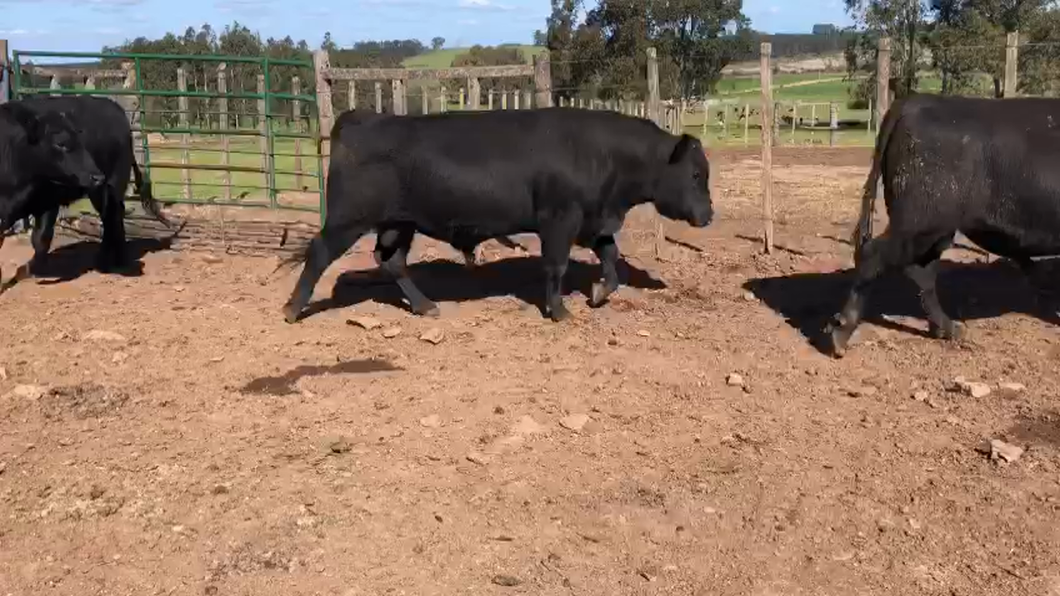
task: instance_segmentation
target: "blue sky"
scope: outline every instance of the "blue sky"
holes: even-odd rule
[[[445,37],[449,46],[511,42],[530,43],[534,29],[543,28],[550,1],[546,0],[111,0],[0,0],[0,38],[9,39],[11,49],[97,52],[102,45],[115,45],[139,35],[158,37],[167,31],[182,32],[188,25],[197,27],[206,21],[218,29],[236,19],[265,37],[290,35],[317,46],[328,29],[340,45],[363,39],[417,38],[427,42],[434,36]],[[744,9],[756,29],[772,32],[807,32],[815,22],[849,23],[839,0],[744,0]]]

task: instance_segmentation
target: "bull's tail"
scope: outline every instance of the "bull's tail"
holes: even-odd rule
[[[132,170],[134,178],[134,184],[137,192],[140,197],[141,204],[145,211],[168,228],[173,228],[172,224],[165,216],[162,211],[158,202],[153,196],[150,179],[142,173],[140,168],[134,158],[132,161]]]
[[[882,122],[874,151],[872,164],[863,192],[860,216],[851,239],[854,246],[855,263],[859,262],[861,253],[864,246],[873,236],[873,225],[875,201],[878,183],[882,173],[884,156],[891,136],[900,118],[901,100],[897,100],[886,113]]]

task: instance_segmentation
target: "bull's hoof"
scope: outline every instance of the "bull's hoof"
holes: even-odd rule
[[[468,269],[474,269],[477,264],[477,260],[476,255],[474,251],[466,251],[462,253],[464,262],[464,266]]]
[[[572,318],[570,311],[561,303],[550,308],[549,316],[553,322],[561,322]]]
[[[852,333],[845,330],[841,324],[834,322],[826,327],[825,332],[829,337],[831,341],[831,350],[833,358],[841,359],[845,356],[848,350],[849,342]]]
[[[933,338],[954,341],[963,341],[967,336],[967,327],[960,323],[951,321],[946,325],[942,326],[938,326],[931,324],[929,328],[929,333]]]
[[[289,324],[293,324],[299,321],[300,309],[290,303],[284,304],[283,311],[285,321]]]
[[[592,308],[598,308],[602,306],[606,303],[613,291],[608,289],[605,285],[598,283],[594,283],[591,290],[591,296],[589,302],[589,306]]]
[[[44,259],[35,258],[30,260],[26,267],[25,277],[30,278],[35,278],[40,276],[44,268]]]
[[[436,304],[432,303],[426,303],[428,304],[418,306],[413,308],[414,314],[421,316],[432,318],[440,318],[441,314],[440,310]]]

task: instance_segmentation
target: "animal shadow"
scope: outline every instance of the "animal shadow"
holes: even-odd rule
[[[427,297],[436,302],[467,302],[502,296],[513,296],[522,301],[535,306],[543,313],[545,293],[543,265],[539,256],[520,256],[481,264],[472,269],[451,261],[432,261],[416,263],[408,266],[409,276]],[[306,310],[305,317],[331,309],[348,307],[372,300],[410,311],[402,292],[391,278],[377,269],[366,271],[352,271],[341,274],[333,289],[332,297],[312,304]],[[576,290],[587,296],[591,295],[591,285],[601,277],[600,265],[570,260],[563,284],[563,295],[568,296]],[[620,257],[617,268],[620,284],[639,289],[664,289],[666,284]]]
[[[998,260],[991,263],[964,263],[943,260],[936,285],[941,304],[948,315],[958,321],[972,321],[1017,312],[1036,317],[1045,322],[1058,323],[1055,308],[1050,308],[1049,294],[1056,293],[1054,288],[1037,284],[1010,261]],[[824,330],[846,300],[853,278],[853,269],[828,273],[805,273],[748,280],[743,286],[800,332],[816,348],[824,354],[831,354],[831,343]],[[881,315],[904,316],[926,319],[915,284],[899,271],[881,277],[869,288],[863,320],[886,328],[927,337],[926,331],[909,327],[884,319]],[[1044,278],[1040,271],[1035,273],[1036,280]]]
[[[50,285],[73,281],[96,269],[96,261],[102,246],[98,241],[75,241],[53,249],[34,273],[36,278],[43,278],[37,282],[42,285]],[[148,254],[170,249],[172,242],[172,238],[152,239],[127,239],[125,245],[128,264],[122,268],[115,268],[112,273],[128,277],[138,277],[142,275],[144,267],[141,259]]]

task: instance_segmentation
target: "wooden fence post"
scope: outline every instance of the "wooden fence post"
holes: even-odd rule
[[[877,86],[876,109],[876,131],[879,132],[882,121],[889,107],[890,93],[889,85],[890,79],[891,53],[891,38],[883,37],[878,41],[877,66]]]
[[[218,63],[217,72],[217,88],[219,97],[217,101],[220,120],[220,125],[222,130],[229,129],[231,125],[228,110],[228,99],[224,96],[227,92],[226,67],[226,63]],[[224,187],[224,197],[226,202],[231,201],[232,195],[231,172],[226,169],[222,173],[222,183]],[[229,165],[230,161],[230,148],[228,135],[221,134],[222,147],[221,164],[225,166]]]
[[[467,89],[464,87],[459,87],[459,110],[466,110],[467,100]]]
[[[1007,33],[1006,43],[1003,98],[1010,98],[1016,97],[1017,93],[1018,71],[1018,55],[1019,31]]]
[[[480,79],[473,77],[469,79],[469,88],[471,109],[476,110],[481,110],[481,92]]]
[[[661,127],[661,104],[659,84],[657,53],[656,48],[651,47],[647,49],[647,81],[649,98],[648,99],[648,118]]]
[[[748,147],[749,143],[750,112],[749,104],[745,103],[743,107],[744,128],[743,135],[744,145]]]
[[[259,137],[259,149],[262,155],[261,167],[264,171],[263,177],[266,197],[270,197],[270,178],[269,174],[271,163],[269,152],[268,136],[270,123],[267,112],[269,108],[268,103],[264,97],[266,91],[264,73],[257,75],[257,93],[263,97],[257,100],[258,123]]]
[[[189,126],[188,109],[187,87],[186,72],[184,65],[180,65],[177,69],[177,87],[178,91],[181,95],[178,96],[178,111],[179,127],[186,130]],[[181,168],[182,191],[182,195],[185,200],[190,200],[192,197],[190,173],[187,168]],[[187,132],[183,132],[180,137],[182,146],[181,157],[181,163],[186,166],[189,162],[189,152],[188,147],[191,141],[191,137]]]
[[[663,127],[658,73],[657,50],[650,46],[647,50],[647,81],[649,98],[648,105],[649,119],[658,126]],[[663,260],[665,233],[664,223],[661,215],[656,208],[654,220],[654,256],[657,261]]]
[[[513,110],[520,110],[520,95],[517,89],[512,92],[513,98]]]
[[[489,88],[487,95],[487,109],[492,112],[494,108],[494,90]]]
[[[421,86],[421,110],[424,115],[426,115],[430,113],[429,106],[430,100],[426,86]]]
[[[534,69],[535,107],[540,108],[553,107],[550,55],[548,52],[543,54],[535,55],[533,61]],[[529,108],[529,100],[527,103]]]
[[[471,109],[476,110],[481,110],[481,92],[480,79],[473,77],[469,79],[469,88]]]
[[[375,111],[377,114],[382,113],[382,85],[380,81],[374,82],[375,102]]]
[[[302,143],[301,139],[296,137],[294,140],[294,152],[295,188],[300,191],[304,189],[303,180]],[[302,115],[301,102],[295,99],[292,103],[292,114],[294,122],[294,132],[298,134],[302,134]],[[294,76],[292,79],[292,95],[301,95],[301,84],[300,77]]]
[[[762,125],[761,129],[762,139],[762,197],[764,228],[764,245],[766,254],[772,254],[774,249],[772,160],[774,107],[772,91],[771,43],[763,42],[760,47],[760,74]]]
[[[838,127],[838,105],[834,102],[829,103],[829,128],[830,132],[829,137],[829,142],[830,146],[834,147],[837,141]]]
[[[445,114],[448,110],[447,99],[447,89],[445,85],[441,85],[439,94],[440,112]]]
[[[15,90],[11,89],[8,70],[9,59],[8,52],[8,40],[4,39],[0,39],[0,104],[6,103],[11,97],[11,93]]]
[[[330,166],[331,140],[330,135],[334,121],[332,101],[332,91],[331,82],[326,75],[330,67],[329,53],[325,50],[316,50],[314,54],[314,60],[315,82],[319,125],[321,164],[320,176],[323,181],[323,187],[327,189],[327,179]],[[326,221],[325,205],[321,204],[321,222]]]
[[[877,136],[882,128],[882,122],[890,106],[890,87],[891,39],[884,37],[879,40],[877,60],[877,67],[876,132]],[[882,176],[876,185],[876,198],[880,199],[882,195]],[[876,217],[874,212],[880,208],[883,201],[877,199],[872,217]]]
[[[508,110],[508,95],[507,91],[502,91],[500,96],[501,98],[501,110]]]
[[[402,100],[403,79],[394,79],[391,81],[392,89],[392,97],[393,111],[394,115],[407,115]]]
[[[138,96],[132,96],[122,104],[126,110],[132,131],[134,152],[134,157],[140,165],[149,171],[149,167],[145,162],[143,143],[144,109],[142,98]],[[122,85],[123,90],[131,91],[137,89],[136,71],[132,62],[122,62],[121,67],[125,74]]]
[[[355,110],[357,106],[356,81],[352,80],[347,82],[347,110]]]

